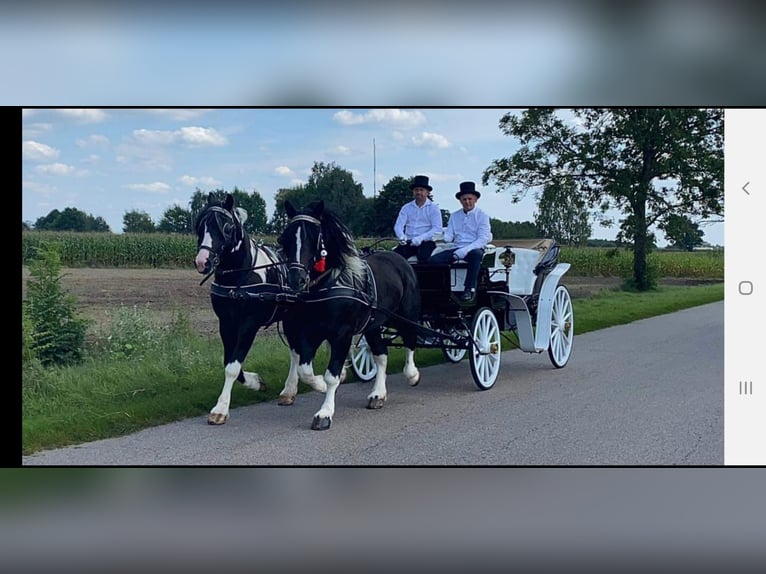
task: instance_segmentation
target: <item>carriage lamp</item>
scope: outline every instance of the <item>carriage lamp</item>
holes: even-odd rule
[[[499,260],[506,269],[506,270],[513,266],[515,262],[515,255],[510,246],[506,246],[503,252],[499,256]]]

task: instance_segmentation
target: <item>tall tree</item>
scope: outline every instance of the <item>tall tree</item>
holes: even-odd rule
[[[364,211],[363,206],[365,202],[362,184],[355,182],[352,174],[334,163],[314,162],[306,187],[306,192],[315,199],[323,199],[327,208],[335,212],[348,226],[353,233],[359,235],[362,231],[364,223]]]
[[[560,243],[566,245],[585,245],[591,233],[591,229],[585,199],[577,193],[577,186],[571,178],[560,178],[555,181],[545,185],[538,203],[538,211],[535,215],[535,223],[542,236],[553,238]]]
[[[188,234],[192,233],[191,212],[188,210],[176,205],[165,210],[161,219],[156,230],[164,233],[169,233]]]
[[[688,251],[693,251],[695,247],[702,245],[704,233],[700,230],[699,225],[687,217],[678,215],[670,215],[662,226],[666,239],[675,247]]]
[[[367,226],[367,233],[372,236],[381,237],[394,237],[393,228],[401,208],[405,204],[413,200],[413,194],[409,187],[412,180],[399,176],[395,176],[386,183],[373,201],[374,208]]]
[[[235,186],[231,192],[221,189],[211,190],[214,195],[220,199],[223,200],[228,192],[234,197],[235,205],[243,209],[247,212],[247,218],[244,224],[244,228],[248,234],[255,235],[267,233],[267,225],[266,204],[260,193],[255,190],[249,194]],[[197,188],[190,201],[189,205],[192,216],[201,210],[207,203],[209,192],[204,192]]]
[[[355,182],[352,173],[333,163],[315,162],[307,183],[298,185],[292,188],[279,189],[275,196],[275,209],[269,225],[270,232],[278,233],[283,229],[287,219],[284,210],[284,204],[287,199],[296,206],[302,206],[312,201],[319,200],[324,200],[326,207],[336,213],[355,235],[360,235],[364,230],[368,202],[363,193],[363,185]]]
[[[156,228],[148,213],[140,210],[132,210],[124,213],[123,218],[123,232],[128,233],[152,233],[156,231]]]
[[[80,210],[72,207],[68,207],[61,211],[54,209],[46,215],[37,219],[34,226],[35,230],[62,231],[91,232],[110,232],[110,228],[102,217],[95,217]]]
[[[563,177],[571,179],[588,206],[600,208],[605,223],[611,223],[605,214],[611,209],[617,209],[623,217],[620,222],[623,235],[633,243],[633,282],[637,289],[646,290],[652,286],[647,271],[647,254],[651,241],[649,229],[652,225],[662,226],[672,214],[695,216],[704,219],[723,214],[723,109],[668,108],[585,108],[562,112],[549,108],[537,108],[504,115],[499,124],[502,133],[519,139],[520,149],[510,157],[495,160],[483,173],[482,181],[485,186],[493,180],[500,191],[511,189],[516,203],[531,189],[540,189],[548,185],[559,185]]]

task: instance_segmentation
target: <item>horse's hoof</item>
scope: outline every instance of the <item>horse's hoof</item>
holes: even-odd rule
[[[410,382],[408,379],[409,386],[414,387],[418,385],[421,379],[421,376],[419,372],[418,375],[414,382]]]
[[[369,409],[380,409],[384,406],[385,398],[375,397],[369,399],[367,407]]]
[[[328,417],[321,417],[315,416],[312,422],[311,429],[314,430],[327,430],[330,428],[332,420]]]
[[[228,420],[228,415],[221,414],[215,413],[210,413],[208,417],[207,421],[209,425],[223,425]]]
[[[280,396],[278,399],[277,404],[281,406],[289,406],[293,405],[295,401],[295,397],[293,396]]]

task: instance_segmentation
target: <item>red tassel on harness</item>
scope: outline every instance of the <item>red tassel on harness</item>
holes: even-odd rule
[[[321,249],[320,254],[320,259],[314,264],[313,269],[317,272],[321,273],[325,272],[326,267],[325,262],[325,258],[327,254],[326,249]]]

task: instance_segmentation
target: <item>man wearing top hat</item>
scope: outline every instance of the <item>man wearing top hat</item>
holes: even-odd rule
[[[393,250],[406,258],[416,255],[419,262],[424,262],[429,258],[436,246],[434,239],[435,235],[442,232],[442,225],[441,212],[437,204],[431,200],[430,193],[433,189],[429,184],[429,178],[424,175],[415,175],[409,188],[413,191],[413,200],[403,205],[400,210],[394,226],[394,232],[400,244]]]
[[[464,285],[464,291],[459,298],[461,302],[469,303],[474,301],[483,252],[483,250],[492,239],[489,215],[475,205],[481,194],[476,190],[475,182],[465,181],[460,184],[456,197],[462,205],[462,209],[453,212],[450,216],[447,228],[444,234],[444,242],[454,242],[457,247],[442,251],[431,257],[428,263],[449,263],[460,260],[465,260],[468,265]]]

